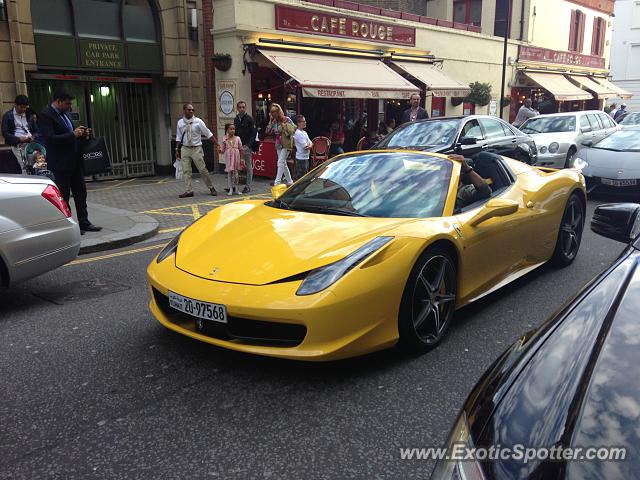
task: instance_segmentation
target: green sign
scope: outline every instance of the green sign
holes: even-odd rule
[[[80,40],[80,48],[81,66],[97,69],[111,69],[120,70],[125,68],[125,53],[123,44],[114,42],[109,42],[101,40]]]

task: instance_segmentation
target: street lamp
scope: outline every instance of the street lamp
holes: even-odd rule
[[[505,85],[505,81],[507,61],[507,56],[508,40],[510,32],[511,20],[511,6],[512,0],[506,0],[507,8],[506,22],[504,34],[503,52],[502,67],[502,74],[500,96],[499,100],[500,106],[500,119],[503,115],[504,106],[502,100],[504,95]]]

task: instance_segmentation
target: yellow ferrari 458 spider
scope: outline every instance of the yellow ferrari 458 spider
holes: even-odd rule
[[[490,185],[491,196],[464,206],[457,201],[459,187],[468,190],[460,161],[440,154],[406,151],[368,151],[342,155],[316,168],[271,201],[249,200],[224,205],[194,222],[164,248],[148,268],[152,313],[167,328],[207,343],[244,352],[303,360],[331,360],[364,354],[400,343],[403,347],[424,352],[441,342],[456,310],[551,260],[562,267],[572,262],[579,250],[586,209],[585,181],[579,170],[546,170],[492,154],[481,153],[472,168]]]

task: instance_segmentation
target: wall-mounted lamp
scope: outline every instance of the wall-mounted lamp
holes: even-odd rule
[[[110,87],[105,85],[101,85],[103,86],[100,86],[100,95],[103,97],[105,97],[109,95],[110,93]]]
[[[4,21],[7,20],[7,14],[6,7],[7,9],[6,2],[7,4],[6,0],[0,0],[0,21]]]
[[[198,26],[197,9],[192,7],[191,12],[190,33],[190,38],[193,42],[198,40]]]

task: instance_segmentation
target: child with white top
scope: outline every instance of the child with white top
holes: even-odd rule
[[[313,144],[305,130],[306,126],[306,120],[303,115],[299,115],[296,117],[297,127],[293,137],[296,149],[296,167],[295,172],[296,176],[296,180],[302,177],[308,172],[310,151]]]

